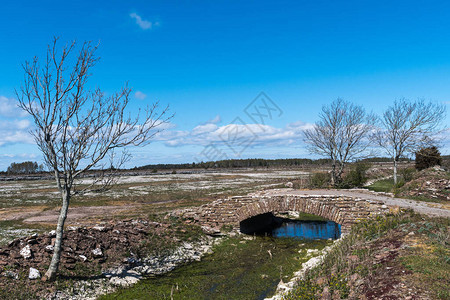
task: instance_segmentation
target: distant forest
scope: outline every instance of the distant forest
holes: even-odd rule
[[[267,167],[284,167],[316,165],[329,165],[332,161],[328,159],[307,159],[303,158],[281,159],[264,159],[259,158],[255,159],[234,159],[194,163],[168,164],[151,164],[124,170],[150,170],[154,172],[161,170],[190,169],[209,169],[232,168],[244,168]],[[0,172],[0,175],[11,175],[45,173],[43,166],[33,162],[25,162],[23,163],[12,163],[7,172]],[[359,162],[373,163],[392,162],[392,158],[382,157],[374,157],[361,160]],[[450,160],[450,155],[446,155],[441,157],[446,166]],[[401,161],[412,161],[410,158],[402,158]],[[91,171],[96,172],[96,170]]]
[[[180,169],[199,169],[222,168],[235,168],[268,167],[276,167],[310,165],[324,165],[332,163],[330,159],[316,159],[295,158],[291,159],[234,159],[215,161],[194,163],[172,164],[151,164],[134,168],[131,170],[157,170]],[[376,157],[374,158],[368,158],[360,161],[363,162],[388,162],[393,160],[385,157]],[[401,161],[409,161],[409,159],[405,158]]]

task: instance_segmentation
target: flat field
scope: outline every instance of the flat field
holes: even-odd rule
[[[90,225],[111,220],[142,217],[146,218],[150,214],[162,214],[177,208],[200,205],[221,198],[233,195],[241,195],[260,190],[284,187],[285,183],[307,177],[309,173],[303,170],[269,169],[249,169],[187,172],[182,170],[172,173],[139,174],[132,176],[123,176],[112,189],[99,193],[92,192],[72,197],[66,225]],[[19,180],[0,182],[0,245],[15,238],[37,232],[53,229],[58,217],[60,205],[60,198],[54,180]],[[81,187],[89,183],[89,179],[82,179],[78,183]]]

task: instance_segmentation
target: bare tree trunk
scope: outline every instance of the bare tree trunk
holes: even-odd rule
[[[331,176],[331,184],[333,187],[336,183],[336,164],[334,161],[332,165]]]
[[[336,179],[336,183],[340,183],[343,181],[341,180],[343,172],[345,167],[345,163],[342,163],[339,167],[338,174],[337,172]]]
[[[49,267],[42,280],[45,281],[49,280],[50,281],[54,280],[59,266],[62,246],[62,242],[64,225],[67,215],[69,204],[70,196],[70,192],[65,189],[63,190],[62,197],[63,202],[58,220],[56,232],[56,238],[53,253],[52,259]]]
[[[394,177],[393,175],[394,179],[394,185],[398,184],[397,183],[397,160],[398,159],[394,158]]]

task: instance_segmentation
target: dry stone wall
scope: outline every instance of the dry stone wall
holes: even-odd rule
[[[241,221],[254,216],[270,212],[277,213],[292,211],[303,212],[320,216],[333,221],[341,225],[341,229],[343,233],[348,232],[352,225],[362,220],[389,212],[389,208],[380,201],[368,200],[359,198],[343,196],[305,195],[284,195],[280,196],[237,196],[224,199],[220,199],[192,210],[183,212],[183,216],[191,219],[208,229],[215,231],[219,230],[225,225],[238,229]]]

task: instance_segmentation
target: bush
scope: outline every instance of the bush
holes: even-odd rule
[[[369,169],[369,165],[364,163],[357,163],[353,165],[351,169],[345,176],[342,183],[341,182],[340,187],[346,188],[357,187],[362,187],[366,180],[367,179],[365,175],[366,171]]]
[[[411,181],[413,178],[414,173],[416,172],[415,168],[410,167],[410,168],[401,169],[399,172],[405,182],[405,183]]]
[[[415,155],[415,168],[420,171],[421,170],[437,165],[441,165],[442,160],[441,157],[439,150],[434,146],[431,147],[423,148],[416,152]]]
[[[330,179],[330,175],[327,173],[314,173],[311,177],[310,183],[311,181],[311,187],[318,188],[327,187],[329,186],[331,181]]]

